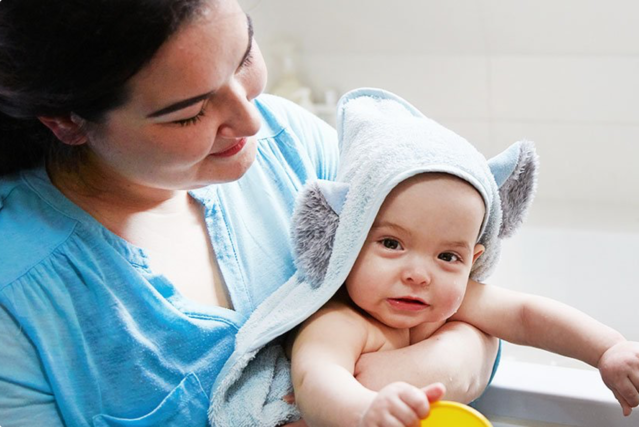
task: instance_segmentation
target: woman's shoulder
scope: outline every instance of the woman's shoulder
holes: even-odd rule
[[[262,151],[277,153],[276,157],[285,159],[292,165],[298,165],[305,164],[304,169],[312,169],[317,178],[326,179],[334,179],[339,161],[339,154],[336,131],[328,124],[304,108],[286,99],[273,95],[263,94],[258,97],[255,102],[262,115],[262,125],[257,137]]]
[[[276,132],[293,122],[301,119],[299,118],[308,118],[307,115],[313,116],[312,114],[302,107],[287,99],[279,96],[266,93],[263,93],[255,99],[255,104],[266,119],[273,119],[274,122],[279,124],[274,129]]]
[[[32,267],[48,257],[71,236],[76,226],[77,221],[56,210],[42,198],[34,188],[20,175],[0,178],[0,243],[0,277],[0,288],[15,280],[25,273]]]
[[[258,136],[267,137],[272,137],[277,135],[287,128],[295,133],[324,133],[331,137],[335,134],[334,129],[328,124],[306,109],[289,100],[275,95],[267,94],[261,94],[255,101],[256,105],[262,114],[263,120],[263,126]]]

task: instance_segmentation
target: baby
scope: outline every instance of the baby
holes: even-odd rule
[[[320,183],[308,192],[301,204],[310,208],[318,197],[331,208],[318,216],[335,216],[334,221],[322,219],[319,227],[309,218],[293,235],[299,241],[306,241],[299,234],[318,235],[318,227],[329,230],[323,244],[298,248],[299,266],[302,273],[321,282],[326,274],[328,259],[335,239],[359,239],[334,232],[343,221],[354,221],[365,227],[359,252],[342,287],[330,301],[301,325],[295,334],[291,350],[294,397],[305,421],[312,426],[414,426],[429,413],[429,403],[440,398],[446,390],[438,383],[421,389],[407,383],[393,383],[376,392],[363,387],[354,376],[356,363],[362,354],[402,348],[427,339],[448,321],[459,320],[473,325],[487,333],[517,344],[530,345],[584,361],[598,369],[627,416],[639,402],[639,343],[626,341],[621,334],[573,308],[550,299],[519,293],[469,280],[484,278],[497,262],[500,239],[511,235],[521,222],[534,194],[536,159],[531,143],[519,143],[488,163],[468,142],[426,118],[402,99],[383,91],[368,89],[349,93],[340,101],[340,133],[342,148],[341,183]],[[369,185],[372,180],[379,183],[359,207],[349,205],[349,189]],[[360,165],[370,165],[379,160],[368,173]],[[303,207],[297,216],[309,215]]]

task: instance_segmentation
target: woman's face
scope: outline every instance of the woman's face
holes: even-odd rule
[[[261,93],[266,83],[266,69],[260,50],[252,38],[252,29],[249,19],[234,0],[218,0],[211,3],[201,16],[188,23],[171,37],[158,51],[150,63],[134,76],[128,83],[130,96],[126,104],[108,113],[105,120],[89,138],[90,160],[103,176],[130,184],[157,189],[180,190],[197,188],[213,183],[233,181],[241,177],[254,161],[256,152],[256,134],[260,126],[260,117],[252,100]]]

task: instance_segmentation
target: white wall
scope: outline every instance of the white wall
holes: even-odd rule
[[[500,264],[495,274],[488,280],[491,284],[548,297],[564,302],[616,329],[629,339],[639,342],[639,317],[636,310],[639,300],[639,289],[637,275],[637,255],[639,251],[639,231],[634,232],[553,226],[537,226],[529,224],[513,238],[504,242]],[[541,362],[557,365],[583,368],[588,365],[539,350],[518,347],[506,344],[504,354],[506,358],[530,362]]]
[[[527,138],[536,142],[542,163],[538,198],[548,201],[631,206],[639,211],[639,169],[636,165],[639,154],[639,2],[631,0],[448,0],[244,0],[243,4],[254,19],[257,39],[265,54],[271,75],[270,84],[277,82],[281,68],[278,47],[282,39],[297,43],[299,75],[320,99],[326,89],[335,89],[339,94],[359,86],[377,86],[393,91],[408,99],[424,112],[472,141],[486,156],[492,156],[517,139]],[[639,223],[638,213],[633,223]]]
[[[269,64],[271,88],[281,75],[281,41],[293,41],[298,47],[296,58],[299,76],[320,101],[325,90],[333,89],[339,94],[359,86],[377,86],[398,93],[433,118],[469,139],[489,158],[516,140],[526,138],[536,142],[541,164],[537,199],[522,233],[506,244],[501,265],[491,281],[502,286],[539,293],[568,302],[621,330],[632,339],[639,340],[639,317],[635,314],[639,298],[639,277],[637,273],[639,240],[639,2],[626,0],[246,0],[242,3],[254,19],[257,39]]]

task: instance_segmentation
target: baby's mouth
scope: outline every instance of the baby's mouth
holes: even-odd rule
[[[422,300],[418,298],[410,297],[401,297],[397,298],[388,298],[387,300],[391,306],[397,309],[402,310],[407,310],[411,311],[422,310],[430,306],[429,304]]]

